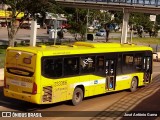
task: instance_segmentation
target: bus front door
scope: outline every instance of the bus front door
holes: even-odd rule
[[[108,60],[107,58],[106,63],[106,90],[115,90],[116,78],[116,74],[115,71],[116,73],[115,66],[115,60],[112,59]]]
[[[150,81],[151,79],[152,67],[151,63],[152,63],[151,57],[145,57],[144,60],[144,83],[148,83],[152,82]]]

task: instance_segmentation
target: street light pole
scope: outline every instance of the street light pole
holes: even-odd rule
[[[89,12],[89,8],[87,13],[87,17],[86,30],[86,41],[87,39],[87,35],[88,29],[87,31],[88,27],[88,22]]]
[[[54,46],[56,44],[56,40],[57,30],[57,16],[54,22]]]
[[[30,32],[31,36],[30,41],[30,46],[35,46],[36,45],[36,41],[37,27],[37,21],[35,19],[31,21],[31,34]]]
[[[133,25],[132,23],[131,27],[130,40],[131,44],[132,44],[133,32]]]
[[[54,45],[56,45],[57,32],[57,21],[58,15],[56,15],[56,18],[54,22]]]

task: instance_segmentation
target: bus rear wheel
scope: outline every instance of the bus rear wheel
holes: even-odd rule
[[[76,106],[77,105],[83,100],[83,92],[81,88],[75,88],[72,99],[72,104]]]
[[[137,89],[138,81],[136,77],[133,77],[132,82],[131,80],[130,90],[131,92],[135,92]]]

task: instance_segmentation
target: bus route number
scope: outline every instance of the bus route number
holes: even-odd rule
[[[54,86],[60,86],[67,85],[67,81],[59,81],[55,82]]]

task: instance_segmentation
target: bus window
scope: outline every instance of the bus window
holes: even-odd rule
[[[133,54],[123,54],[123,67],[122,65],[123,75],[125,73],[129,73],[133,72],[133,62],[134,62],[133,58]]]
[[[72,58],[64,58],[64,75],[75,75],[79,73],[79,58],[78,57],[74,57]]]
[[[115,74],[114,68],[115,64],[114,60],[110,60],[110,68],[111,66],[110,74],[113,75]]]
[[[80,60],[81,69],[81,73],[90,73],[95,71],[95,57],[91,56],[87,57],[81,57]]]
[[[104,56],[97,56],[96,61],[97,59],[97,63],[96,66],[97,64],[96,73],[99,74],[105,75],[104,68]]]
[[[122,73],[122,55],[120,54],[118,55],[117,66],[117,75],[121,75]]]
[[[55,77],[61,77],[62,75],[62,59],[57,58],[59,59],[45,58],[43,60],[42,72],[44,75],[45,76],[50,78]]]
[[[137,71],[142,71],[143,67],[142,63],[143,65],[143,55],[141,54],[135,54],[134,59],[134,70]]]

